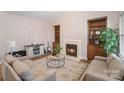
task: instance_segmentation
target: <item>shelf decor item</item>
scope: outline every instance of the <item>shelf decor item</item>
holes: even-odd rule
[[[93,35],[93,31],[92,32],[91,30],[90,35]]]
[[[101,34],[99,36],[100,46],[103,47],[107,54],[108,55],[112,53],[113,53],[117,54],[119,51],[119,33],[118,35],[117,29],[114,29],[109,28],[101,30]]]
[[[99,40],[95,40],[95,44],[98,45],[99,45]]]
[[[50,43],[51,42],[47,42],[47,53],[50,52],[51,52]]]
[[[91,31],[90,34],[90,39],[94,38],[93,37],[93,31]]]
[[[99,35],[100,33],[100,31],[96,31],[96,35]]]

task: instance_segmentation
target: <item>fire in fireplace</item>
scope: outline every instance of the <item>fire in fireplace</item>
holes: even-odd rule
[[[66,55],[73,56],[73,57],[77,57],[77,45],[75,44],[66,44]]]

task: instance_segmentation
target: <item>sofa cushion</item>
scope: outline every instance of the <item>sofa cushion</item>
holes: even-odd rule
[[[124,76],[124,63],[120,60],[122,59],[116,58],[114,58],[110,63],[108,67],[109,67],[109,76],[110,76],[116,79],[122,80]]]
[[[25,63],[29,68],[32,68],[35,64],[36,63],[31,60],[27,59],[26,59],[21,62]]]
[[[106,74],[108,73],[104,72],[108,70],[107,63],[101,61],[93,60],[89,66],[87,70],[88,73],[94,73],[103,74],[108,75]]]
[[[12,66],[13,68],[16,72],[22,79],[23,80],[32,80],[33,79],[33,75],[31,70],[27,65],[22,62],[18,60],[14,61],[16,62],[13,62]]]
[[[17,58],[12,56],[12,55],[7,54],[4,59],[5,59],[5,62],[6,60],[9,65],[13,65],[12,64],[16,59],[17,61]]]

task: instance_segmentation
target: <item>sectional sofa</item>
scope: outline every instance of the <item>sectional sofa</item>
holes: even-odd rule
[[[107,57],[102,57],[96,56],[94,60],[92,60],[91,64],[89,66],[82,77],[81,80],[90,81],[123,81],[124,79],[124,62],[119,58],[121,57],[118,57],[114,54],[112,54]]]
[[[123,81],[124,79],[124,64],[122,60],[114,54],[113,54],[108,57],[100,57],[96,56],[94,60],[93,59],[91,63],[84,71],[86,72],[83,72],[83,69],[86,68],[84,64],[80,64],[76,63],[72,65],[67,65],[67,70],[66,67],[65,67],[61,69],[55,70],[49,69],[47,70],[46,68],[44,69],[43,70],[44,66],[38,64],[31,61],[32,60],[27,59],[25,60],[16,58],[10,55],[6,55],[2,60],[3,60],[2,65],[2,72],[3,80],[8,81],[46,81],[44,80],[48,81],[65,80],[77,80],[77,78],[75,79],[69,79],[65,76],[67,76],[67,73],[70,78],[74,78],[79,76],[82,75],[80,79],[78,80],[85,81]],[[71,66],[71,68],[68,67]],[[41,59],[40,62],[41,64]],[[43,61],[44,63],[44,60]],[[32,63],[34,64],[31,64]]]
[[[46,71],[42,70],[38,71],[37,69],[37,65],[28,67],[24,62],[23,60],[20,60],[10,55],[6,55],[2,60],[3,60],[2,65],[2,72],[3,80],[8,81],[32,81],[36,80],[34,81],[39,81],[43,80],[50,81],[56,80],[56,76],[55,71]],[[30,63],[31,60],[27,60],[29,59],[25,60],[26,62]]]

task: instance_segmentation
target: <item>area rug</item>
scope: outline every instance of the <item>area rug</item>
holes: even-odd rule
[[[82,61],[78,62],[73,60],[67,59],[65,59],[65,65],[63,67],[57,68],[51,68],[46,65],[46,60],[47,62],[46,58],[40,58],[42,59],[32,60],[34,61],[28,60],[26,61],[25,59],[24,63],[26,63],[31,69],[32,67],[35,75],[41,74],[40,73],[40,71],[42,75],[43,71],[45,74],[45,72],[49,72],[54,70],[56,74],[56,81],[76,81],[80,80],[80,78],[83,74],[88,66],[88,63]]]

